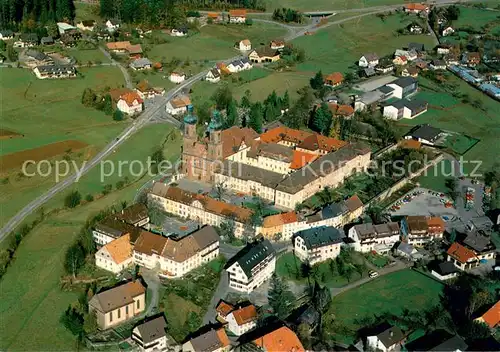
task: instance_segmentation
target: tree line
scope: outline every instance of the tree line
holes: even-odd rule
[[[292,22],[297,23],[302,23],[303,21],[303,14],[300,12],[296,10],[289,8],[278,8],[273,11],[272,19],[278,21],[288,23]]]
[[[73,21],[75,17],[75,6],[73,0],[0,0],[0,23],[2,23],[2,28],[6,28],[18,30],[22,27],[36,27],[37,22],[43,25],[50,22],[65,21]]]

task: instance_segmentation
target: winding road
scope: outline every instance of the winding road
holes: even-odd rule
[[[3,226],[0,230],[0,242],[4,240],[10,232],[14,230],[25,218],[31,214],[57,194],[66,189],[74,183],[83,175],[97,165],[128,139],[132,135],[153,120],[158,113],[162,111],[169,100],[171,99],[183,89],[202,79],[206,74],[206,70],[191,77],[175,88],[167,92],[166,95],[158,99],[151,105],[130,125],[125,130],[89,161],[84,165],[79,173],[71,175],[55,185],[45,193],[32,201],[22,209]],[[401,7],[402,3],[397,5],[358,9],[347,10],[319,11],[317,12],[364,12],[361,14],[335,21],[329,22],[319,27],[315,24],[302,27],[290,26],[281,23],[273,22],[277,24],[286,27],[289,32],[285,39],[286,41],[290,41],[299,37],[312,30],[322,29],[330,26],[366,16],[391,10]],[[124,75],[127,87],[132,88],[132,83],[130,77],[125,67],[117,62],[102,48],[101,49],[105,55],[109,57],[114,65],[118,66]],[[442,6],[453,3],[477,1],[479,0],[436,0],[436,6]],[[165,121],[171,122],[178,126],[179,122],[171,117]],[[236,56],[224,61],[226,63],[234,60],[241,56]],[[272,22],[261,18],[256,21],[268,22]],[[308,12],[308,14],[313,14],[316,12]]]

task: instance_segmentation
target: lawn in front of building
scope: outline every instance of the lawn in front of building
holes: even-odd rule
[[[266,0],[266,11],[271,11],[277,8],[283,7],[288,8],[290,7],[297,10],[306,11],[323,11],[347,9],[354,9],[388,5],[400,4],[401,0],[318,0],[314,1],[306,0],[295,0],[292,2],[285,0]]]

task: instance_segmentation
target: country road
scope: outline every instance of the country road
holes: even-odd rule
[[[206,74],[207,71],[203,71],[186,80],[175,88],[167,92],[166,95],[157,101],[146,110],[130,125],[101,151],[83,166],[80,173],[69,176],[55,185],[45,193],[32,201],[22,209],[3,226],[0,230],[0,242],[4,240],[8,234],[16,228],[24,219],[35,211],[50,199],[73,184],[83,175],[97,165],[128,139],[132,135],[153,120],[156,114],[165,108],[167,102],[183,89],[202,79]],[[315,25],[311,25],[303,27],[294,27],[290,26],[289,33],[285,40],[290,41],[304,35],[307,32],[313,29],[322,29],[329,26],[345,22],[354,19],[394,9],[400,7],[403,4],[384,7],[375,7],[376,11],[370,11],[370,8],[363,8],[368,11],[358,15],[327,23],[319,28]],[[132,86],[129,74],[123,66],[115,61],[111,57],[112,62],[121,69],[128,87]],[[470,2],[478,0],[436,0],[437,6],[460,2]],[[239,55],[223,61],[227,63],[241,56]],[[352,10],[346,10],[343,12],[354,11]],[[109,53],[104,53],[106,55],[110,57]],[[334,12],[342,12],[340,11],[331,11]]]

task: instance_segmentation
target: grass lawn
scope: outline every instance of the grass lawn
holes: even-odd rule
[[[169,61],[173,58],[207,61],[227,59],[241,54],[234,48],[234,44],[244,39],[248,39],[252,42],[252,47],[257,47],[262,43],[268,45],[269,40],[282,37],[286,34],[286,30],[281,26],[272,24],[255,22],[252,26],[238,25],[207,25],[201,28],[200,32],[183,38],[172,37],[168,36],[167,43],[152,46],[147,56],[152,60],[156,60]]]
[[[449,177],[445,175],[451,174],[451,163],[449,160],[445,159],[432,168],[429,168],[426,173],[418,178],[418,183],[419,181],[421,187],[431,189],[440,192],[445,193],[449,192],[445,185],[445,180]]]
[[[90,62],[95,63],[99,62],[104,63],[110,62],[109,58],[104,55],[103,52],[98,49],[84,49],[86,50],[71,48],[73,49],[67,49],[63,52],[68,56],[72,57],[81,65],[85,65]]]
[[[381,56],[392,54],[396,49],[406,47],[409,42],[418,42],[432,48],[434,44],[431,36],[423,35],[407,35],[397,36],[396,30],[405,26],[411,21],[411,16],[399,15],[388,16],[384,21],[375,16],[368,16],[358,20],[349,21],[339,25],[334,25],[318,31],[313,35],[300,37],[291,43],[304,49],[307,57],[306,61],[298,66],[299,70],[314,72],[322,70],[324,74],[336,71],[344,72],[356,63],[363,54],[373,52]]]
[[[75,5],[75,23],[77,23],[81,21],[82,20],[90,20],[92,19],[98,21],[100,20],[100,16],[98,14],[98,9],[96,14],[93,10],[96,6],[81,2],[76,2]]]
[[[379,268],[382,268],[388,264],[389,260],[386,256],[381,255],[372,253],[367,253],[366,256],[367,260],[374,265]]]
[[[63,273],[63,259],[66,248],[73,240],[89,215],[113,204],[119,205],[121,200],[131,201],[135,189],[133,185],[125,189],[108,195],[101,199],[75,209],[63,211],[56,215],[50,216],[25,238],[18,249],[14,260],[2,280],[0,292],[0,349],[12,351],[42,350],[51,351],[76,350],[75,337],[59,323],[59,318],[65,309],[77,300],[77,293],[71,292],[64,292],[60,290],[60,278]]]
[[[412,270],[408,269],[384,275],[358,287],[341,294],[335,297],[327,314],[340,324],[344,326],[353,333],[362,327],[356,322],[364,317],[389,312],[393,314],[397,314],[405,308],[411,310],[424,309],[432,306],[438,303],[439,296],[443,289],[443,285],[424,275]],[[353,336],[343,336],[334,331],[327,331],[326,333],[336,339],[343,340],[352,343]]]
[[[480,171],[484,172],[496,162],[500,153],[500,145],[497,140],[500,133],[500,104],[467,84],[458,78],[450,75],[447,81],[458,84],[457,91],[468,95],[471,101],[479,100],[486,111],[481,110],[470,105],[463,103],[424,78],[420,78],[422,92],[418,93],[414,98],[421,98],[430,102],[429,111],[411,120],[405,120],[399,124],[409,127],[424,123],[428,123],[435,127],[464,134],[480,140],[477,144],[463,155],[465,160],[482,160]],[[471,172],[475,165],[464,163],[464,172]],[[436,94],[434,89],[439,90]]]
[[[266,0],[266,11],[271,11],[276,8],[285,7],[290,7],[294,9],[305,11],[337,10],[340,9],[350,9],[388,5],[398,4],[402,3],[401,0],[318,0],[314,1],[306,0],[295,0],[292,2],[285,0]]]
[[[460,14],[459,18],[455,21],[453,23],[454,28],[471,27],[477,30],[480,30],[482,26],[494,21],[498,21],[498,16],[500,16],[500,12],[481,9],[470,7],[460,6]],[[471,19],[475,19],[472,22]]]

